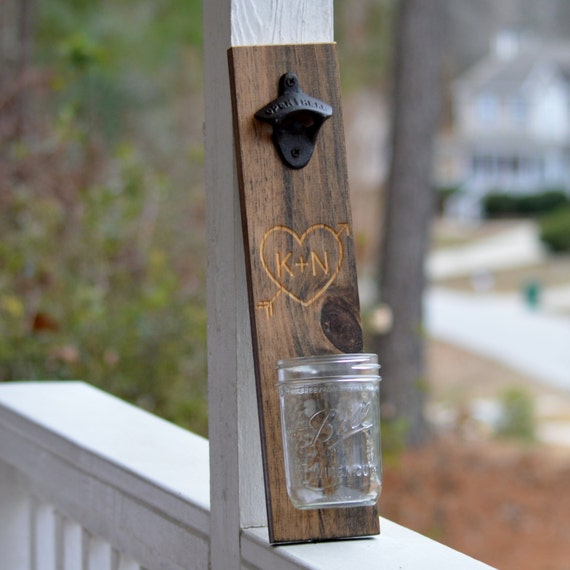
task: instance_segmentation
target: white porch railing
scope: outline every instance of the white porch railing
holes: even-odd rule
[[[5,570],[171,570],[206,569],[210,568],[209,465],[209,446],[206,440],[81,382],[0,383],[0,569]],[[241,568],[279,570],[361,567],[389,570],[402,569],[481,569],[487,566],[387,520],[381,520],[382,535],[369,539],[273,547],[268,545],[266,528],[247,528],[241,532]]]

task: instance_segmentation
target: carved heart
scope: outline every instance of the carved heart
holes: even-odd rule
[[[264,236],[260,248],[261,262],[270,279],[284,292],[290,297],[304,306],[308,306],[324,293],[336,278],[340,270],[344,255],[343,245],[338,235],[330,226],[323,224],[311,225],[301,236],[287,226],[274,226]]]

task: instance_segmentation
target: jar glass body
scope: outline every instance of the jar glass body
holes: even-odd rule
[[[375,354],[338,354],[298,358],[279,362],[277,366],[287,490],[290,500],[297,509],[309,509],[374,505],[381,491],[380,415],[378,362]]]

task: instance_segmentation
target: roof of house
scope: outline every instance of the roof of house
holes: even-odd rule
[[[521,45],[515,52],[504,57],[492,51],[460,76],[455,82],[455,88],[461,92],[474,94],[489,92],[502,97],[509,97],[521,92],[537,72],[551,70],[560,74],[565,80],[570,82],[570,45],[561,43],[555,44],[539,45],[534,42]]]

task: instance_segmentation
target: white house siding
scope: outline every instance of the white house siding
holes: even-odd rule
[[[476,64],[473,69],[457,80],[453,87],[454,122],[453,131],[439,141],[435,171],[437,185],[442,186],[456,186],[464,189],[469,196],[462,199],[473,206],[485,194],[492,191],[520,193],[536,192],[547,189],[570,189],[570,85],[564,72],[567,60],[570,70],[570,57],[552,57],[552,50],[543,58],[538,51],[524,50],[510,58],[502,59],[491,56]]]
[[[529,118],[530,136],[549,144],[556,143],[562,145],[566,145],[570,137],[570,125],[568,93],[566,87],[561,81],[553,79],[542,89],[536,89],[531,106],[532,111]]]
[[[545,154],[545,167],[544,181],[546,186],[552,189],[564,189],[568,190],[570,186],[570,164],[567,147],[555,147]]]

